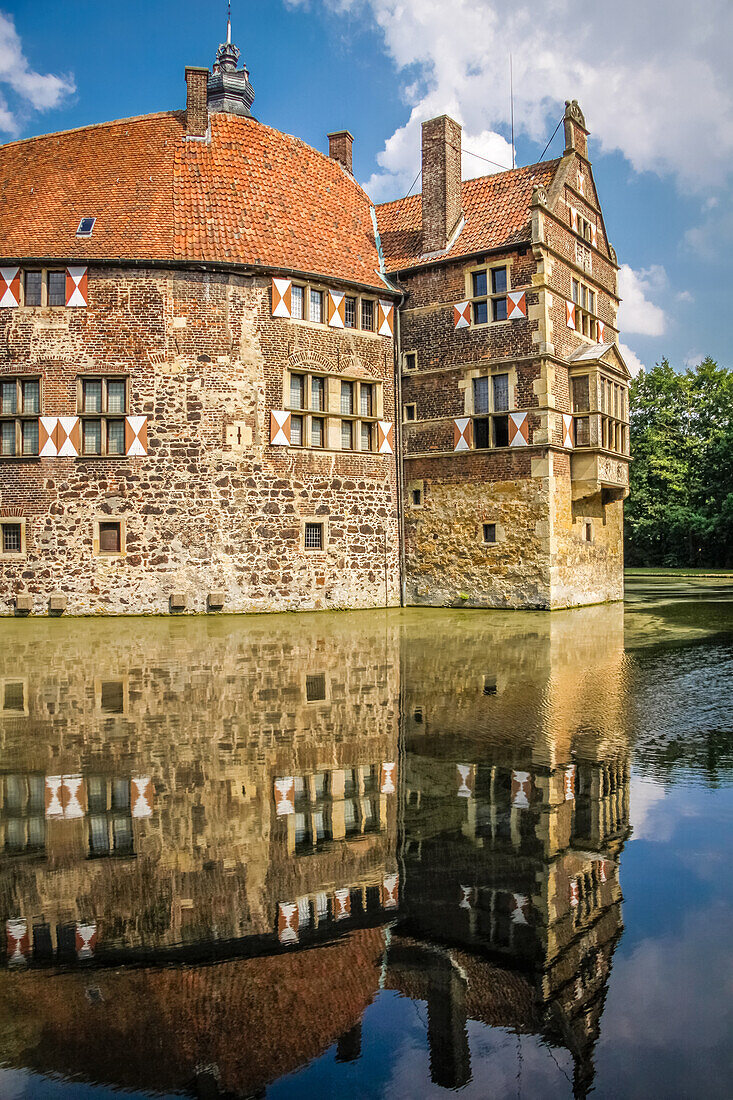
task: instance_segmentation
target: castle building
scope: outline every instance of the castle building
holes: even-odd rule
[[[423,194],[375,207],[352,175],[352,134],[329,133],[329,156],[253,118],[254,90],[229,32],[212,69],[188,67],[186,111],[164,112],[16,142],[0,147],[0,614],[129,614],[385,607],[406,604],[551,609],[622,598],[622,503],[628,487],[628,373],[617,348],[617,267],[596,194],[582,113],[574,101],[565,108],[566,153],[559,159],[461,183],[461,127],[445,115],[423,125]]]

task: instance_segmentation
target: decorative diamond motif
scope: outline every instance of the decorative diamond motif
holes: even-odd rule
[[[513,412],[509,414],[508,428],[509,426],[509,446],[514,447],[526,446],[529,445],[529,426],[527,412]]]
[[[379,300],[378,305],[378,334],[385,336],[393,337],[394,325],[394,306],[391,302]]]
[[[471,449],[472,435],[472,420],[469,418],[459,418],[454,420],[454,452],[459,451],[465,451]]]
[[[127,456],[143,456],[147,455],[147,424],[148,420],[147,416],[127,416],[125,424],[125,452]]]
[[[80,448],[80,433],[79,418],[64,416],[57,419],[55,438],[56,449],[58,457],[78,457]]]
[[[66,307],[87,307],[88,275],[88,267],[74,266],[66,269]]]
[[[334,897],[334,920],[338,921],[346,919],[351,916],[351,905],[350,890],[347,888],[335,890]]]
[[[276,804],[276,812],[277,816],[287,816],[295,813],[295,781],[293,777],[277,778],[274,783],[274,796]]]
[[[575,303],[566,300],[566,323],[568,327],[574,330],[576,329],[576,310]]]
[[[378,452],[382,454],[394,454],[394,432],[392,422],[384,422],[380,421],[378,424]]]
[[[39,457],[55,457],[57,453],[56,437],[58,421],[58,417],[44,416],[39,417]]]
[[[271,445],[278,446],[290,446],[290,436],[291,414],[283,410],[271,410],[271,418],[270,441]]]
[[[385,909],[392,909],[397,908],[398,902],[399,875],[395,873],[384,877],[381,889],[381,906]]]
[[[131,781],[132,785],[132,817],[136,819],[143,819],[152,816],[154,799],[154,789],[151,777],[133,777]]]
[[[345,310],[344,293],[329,290],[328,294],[329,300],[329,326],[336,328],[345,328]]]
[[[389,763],[382,763],[381,772],[380,790],[381,794],[395,794],[395,776],[396,762]]]
[[[473,797],[475,781],[475,769],[473,765],[457,764],[458,778],[458,784],[457,797],[469,799]]]
[[[20,303],[20,269],[17,267],[0,267],[0,307],[18,307]]]
[[[76,927],[75,941],[77,958],[81,961],[90,959],[94,956],[97,940],[97,926],[96,922],[85,923],[77,922]]]
[[[272,278],[272,315],[278,317],[287,318],[291,318],[291,306],[292,284],[290,279],[284,279]]]
[[[526,318],[527,314],[526,291],[517,292],[507,292],[507,318],[511,320]]]
[[[454,304],[454,329],[458,330],[470,327],[470,301],[464,301]]]
[[[574,800],[575,796],[575,780],[576,768],[574,764],[566,768],[564,774],[564,796],[566,801]]]
[[[569,448],[573,447],[572,425],[573,421],[572,415],[568,414],[562,414],[563,426],[563,446]]]
[[[278,938],[281,944],[288,945],[297,944],[299,940],[299,910],[297,904],[291,903],[280,903],[278,907]]]
[[[525,771],[512,771],[511,780],[511,804],[516,808],[528,808],[530,804],[530,799],[532,791],[532,779],[530,773]]]

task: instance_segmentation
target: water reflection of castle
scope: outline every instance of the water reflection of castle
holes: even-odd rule
[[[537,1034],[574,1055],[577,1092],[587,1090],[613,952],[622,928],[618,860],[628,829],[628,752],[622,711],[622,610],[613,606],[548,617],[413,615],[322,617],[278,629],[273,622],[226,623],[62,624],[12,624],[15,635],[0,657],[0,846],[0,911],[7,926],[7,965],[0,978],[11,1033],[7,1060],[43,1072],[73,1073],[125,1087],[189,1088],[201,1066],[216,1066],[216,1086],[226,1093],[251,1093],[337,1044],[340,1059],[358,1058],[361,1015],[381,986],[427,1002],[432,1077],[436,1083],[457,1088],[471,1078],[466,1019]],[[104,1040],[109,1029],[125,1037],[122,1063]]]

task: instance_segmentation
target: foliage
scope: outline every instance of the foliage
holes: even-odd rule
[[[733,371],[721,368],[710,357],[695,368],[677,373],[666,359],[646,373],[642,371],[631,385],[631,494],[625,505],[626,564],[631,565],[733,567]]]

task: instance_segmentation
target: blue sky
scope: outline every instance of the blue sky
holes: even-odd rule
[[[727,0],[711,0],[693,21],[684,0],[616,0],[615,5],[584,5],[558,0],[539,6],[532,0],[344,0],[233,0],[233,30],[256,91],[254,112],[260,120],[325,149],[327,131],[347,127],[355,134],[355,172],[377,202],[406,193],[419,170],[419,122],[445,110],[464,124],[464,148],[505,165],[510,162],[509,51],[513,52],[517,164],[537,160],[562,113],[565,98],[578,98],[592,132],[591,153],[609,232],[622,266],[622,339],[631,366],[651,365],[665,355],[680,369],[707,354],[733,368],[726,322],[731,281],[725,252],[733,246],[733,211],[729,200],[733,161],[733,74],[727,54],[733,37],[733,5]],[[210,64],[225,28],[226,3],[221,0],[127,0],[123,5],[90,0],[0,0],[0,141],[185,105],[184,65]],[[491,166],[465,155],[464,175],[484,174]],[[562,151],[562,127],[547,156]]]

